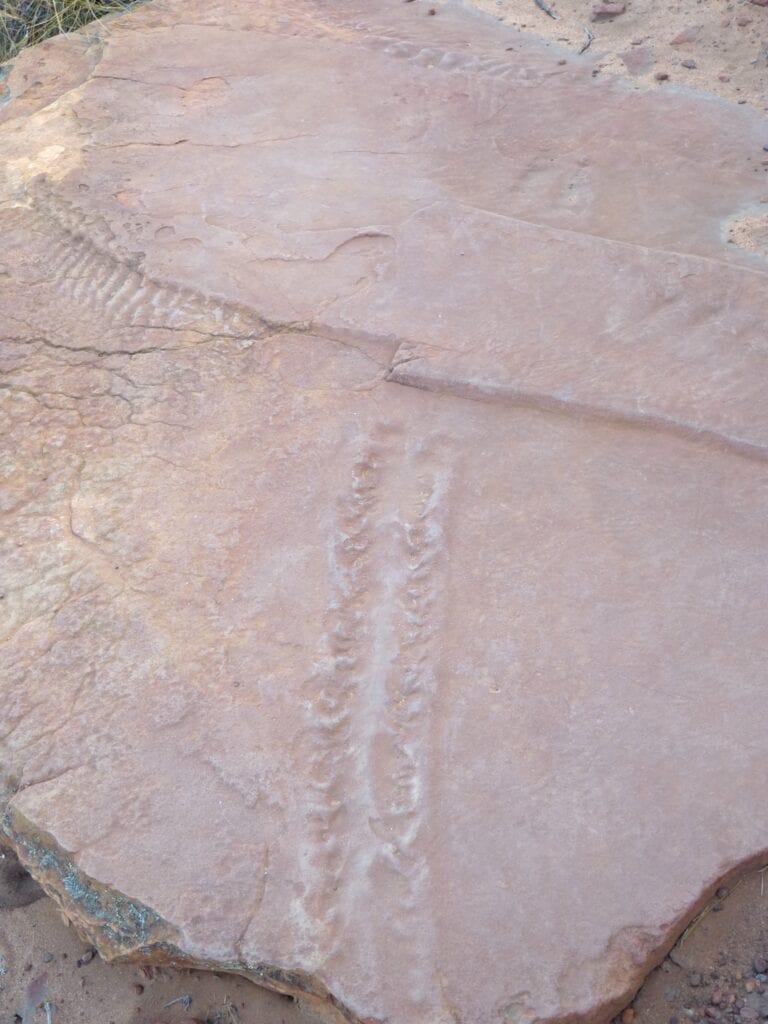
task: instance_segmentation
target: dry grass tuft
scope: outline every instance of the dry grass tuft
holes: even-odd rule
[[[0,64],[16,54],[22,47],[36,43],[58,33],[73,31],[106,14],[124,10],[137,0],[0,0]]]

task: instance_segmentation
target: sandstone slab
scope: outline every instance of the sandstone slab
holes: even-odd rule
[[[768,427],[765,262],[726,242],[727,224],[758,200],[760,181],[750,162],[764,141],[759,117],[711,100],[595,83],[586,57],[560,66],[551,52],[455,5],[430,18],[421,3],[161,0],[18,59],[1,112],[0,327],[3,410],[3,836],[105,956],[173,960],[237,971],[352,1020],[480,1024],[608,1018],[633,991],[719,881],[765,854]]]

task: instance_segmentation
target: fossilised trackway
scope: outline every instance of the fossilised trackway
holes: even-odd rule
[[[3,838],[105,957],[164,959],[237,971],[352,1020],[477,1024],[606,1019],[622,1005],[722,879],[765,856],[768,425],[766,261],[727,243],[728,224],[759,209],[761,119],[742,108],[680,92],[650,93],[593,80],[589,59],[560,56],[454,4],[438,9],[391,0],[158,1],[24,53],[13,66],[0,116],[0,386],[3,402],[2,747]]]

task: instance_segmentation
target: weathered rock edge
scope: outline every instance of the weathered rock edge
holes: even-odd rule
[[[291,971],[271,964],[241,960],[210,961],[186,953],[179,930],[149,907],[106,884],[100,883],[77,868],[71,852],[62,849],[51,834],[39,829],[22,813],[8,804],[4,812],[0,829],[0,845],[11,849],[24,867],[55,903],[67,921],[71,923],[84,940],[92,944],[104,961],[164,964],[192,969],[227,972],[240,975],[260,986],[287,995],[298,997],[316,1007],[332,1022],[351,1022],[365,1024],[336,998],[319,979],[299,970]]]
[[[264,988],[304,1000],[333,1024],[380,1024],[376,1018],[361,1018],[342,1003],[320,978],[300,970],[290,970],[271,964],[243,959],[212,960],[195,957],[184,950],[182,937],[177,927],[165,920],[151,908],[106,884],[100,883],[76,867],[72,853],[62,849],[51,834],[39,829],[8,800],[0,827],[0,845],[11,849],[25,868],[84,939],[95,947],[102,959],[108,962],[135,962],[237,974]],[[551,1024],[601,1024],[610,1020],[632,1001],[650,974],[664,959],[722,885],[731,889],[744,875],[768,863],[767,845],[763,850],[732,866],[705,886],[692,906],[670,924],[665,937],[637,967],[635,976],[621,994],[588,1016],[572,1014],[551,1020]]]

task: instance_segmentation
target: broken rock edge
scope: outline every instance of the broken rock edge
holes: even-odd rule
[[[0,845],[13,851],[23,866],[53,900],[65,918],[85,941],[91,943],[106,962],[131,962],[237,974],[262,987],[302,999],[319,1011],[333,1024],[378,1024],[373,1019],[361,1018],[334,996],[321,979],[300,969],[291,969],[242,957],[218,960],[202,958],[186,952],[178,929],[145,904],[93,879],[77,867],[72,854],[62,848],[51,834],[40,829],[8,801],[0,825]]]
[[[148,906],[88,876],[76,866],[73,855],[62,848],[51,834],[39,829],[12,804],[12,791],[0,823],[0,845],[12,850],[29,873],[86,941],[91,943],[106,962],[134,962],[236,974],[264,988],[304,1000],[334,1024],[382,1024],[378,1018],[362,1017],[343,1003],[317,974],[241,957],[218,960],[202,958],[185,951],[179,929]],[[649,975],[665,958],[722,885],[731,890],[742,876],[768,863],[768,846],[727,866],[702,887],[699,897],[683,912],[657,930],[662,937],[636,967],[621,991],[586,1013],[572,1012],[558,1016],[533,1018],[532,1024],[606,1024],[632,1002]],[[607,943],[606,952],[612,947],[615,936]]]

